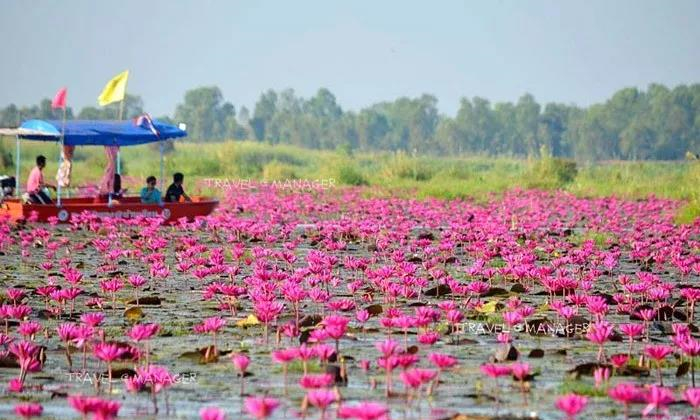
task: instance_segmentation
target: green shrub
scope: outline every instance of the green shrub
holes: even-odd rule
[[[572,160],[552,157],[544,146],[541,152],[541,158],[534,163],[530,169],[525,175],[525,186],[529,188],[535,188],[548,190],[555,189],[560,189],[571,183],[576,177],[578,173],[576,162]]]
[[[276,181],[292,179],[297,179],[298,177],[293,166],[281,163],[277,161],[271,161],[264,166],[262,172],[262,176],[263,180],[268,181]]]
[[[12,155],[10,151],[5,149],[5,148],[2,142],[0,142],[0,172],[4,172],[8,169],[13,165],[12,159]]]
[[[94,151],[90,152],[88,148],[83,146],[79,146],[75,148],[73,155],[73,162],[85,162],[90,158],[97,155]],[[102,150],[99,151],[103,154]]]
[[[346,162],[347,163],[342,163],[337,167],[336,176],[336,180],[339,184],[355,186],[368,185],[368,182],[364,176],[350,163]]]
[[[171,154],[175,152],[175,141],[171,140],[167,140],[163,142],[163,154]],[[154,142],[149,144],[148,143],[148,147],[153,154],[159,155],[160,151],[160,142]]]
[[[351,144],[347,143],[338,144],[336,148],[337,154],[338,152],[341,156],[348,157],[353,157],[354,153]]]
[[[406,179],[411,179],[417,181],[426,181],[432,178],[435,173],[434,169],[425,158],[410,157],[404,153],[398,151],[396,155],[387,162],[384,172],[385,176],[389,178]]]
[[[169,160],[167,166],[167,172],[173,172],[175,171],[182,172],[185,176],[193,178],[200,177],[218,177],[223,175],[223,168],[221,162],[217,159],[209,156],[203,155],[178,155]],[[153,167],[155,171],[158,168],[157,157]]]
[[[474,179],[478,172],[482,172],[487,169],[475,170],[471,165],[463,164],[451,164],[446,168],[439,171],[436,175],[436,177],[459,180],[465,180]]]
[[[265,176],[265,167],[273,162],[277,165],[284,165],[289,168],[292,167],[302,167],[306,165],[306,155],[291,147],[285,146],[272,146],[249,142],[228,141],[205,146],[210,149],[215,147],[215,154],[221,166],[225,171],[224,175],[238,176],[250,178],[256,178]],[[274,171],[273,166],[268,171],[270,175],[274,175],[269,171]]]

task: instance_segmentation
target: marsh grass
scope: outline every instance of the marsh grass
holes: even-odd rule
[[[197,180],[212,177],[269,181],[291,179],[334,179],[336,185],[368,186],[365,195],[452,199],[463,198],[483,201],[515,188],[532,188],[567,191],[582,197],[615,196],[626,199],[638,199],[652,196],[684,200],[686,204],[677,215],[677,222],[692,223],[700,214],[700,162],[614,161],[585,164],[543,155],[542,159],[523,159],[477,156],[414,156],[401,152],[376,152],[370,153],[305,149],[287,145],[273,145],[250,141],[231,141],[199,144],[185,140],[176,143],[175,150],[165,155],[165,183],[169,182],[172,173],[178,171],[186,174],[186,185],[195,186]],[[159,159],[157,151],[147,145],[122,149],[122,172],[137,181],[153,174],[159,177]],[[105,164],[104,151],[98,147],[78,147],[76,151],[73,177],[76,185],[93,184],[98,181]],[[21,176],[24,183],[38,153],[47,156],[46,179],[53,179],[58,163],[58,149],[54,144],[38,142],[24,142],[21,156]],[[4,138],[0,141],[0,150],[14,159],[14,139]],[[14,164],[8,158],[0,167],[4,173],[14,173]],[[141,185],[126,185],[132,192]]]

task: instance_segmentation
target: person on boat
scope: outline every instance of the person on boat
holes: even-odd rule
[[[42,154],[36,157],[36,165],[30,173],[27,183],[27,192],[29,196],[29,201],[35,204],[51,204],[52,200],[44,190],[50,188],[56,190],[55,186],[45,183],[43,176],[43,169],[46,165],[46,159]]]
[[[122,188],[122,184],[121,175],[115,172],[114,176],[113,189],[112,198],[116,199],[120,199],[123,198],[124,194],[126,194],[127,190]]]
[[[123,197],[127,190],[121,187],[121,175],[115,172],[113,180],[113,191],[107,194],[103,193],[100,193],[96,202],[110,202],[113,204],[119,204],[118,200]]]
[[[184,180],[184,175],[178,172],[174,174],[173,178],[173,182],[168,188],[166,192],[165,199],[166,202],[178,202],[185,201],[190,202],[191,198],[185,193],[182,185]]]
[[[0,176],[0,201],[6,197],[10,197],[14,195],[15,188],[16,186],[16,182],[15,177],[11,176],[6,176],[2,175],[4,176]]]
[[[145,204],[162,204],[161,193],[156,187],[157,179],[153,176],[149,176],[146,181],[148,185],[142,189],[140,194],[141,202]]]

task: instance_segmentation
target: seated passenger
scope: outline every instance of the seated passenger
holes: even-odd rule
[[[140,194],[141,202],[145,204],[159,204],[162,202],[161,197],[161,193],[156,187],[156,178],[153,176],[149,176],[146,181],[147,181],[147,186],[142,189]]]
[[[36,165],[30,173],[27,183],[27,192],[29,197],[29,201],[35,204],[51,204],[52,200],[44,190],[48,188],[56,190],[55,186],[45,183],[43,176],[43,169],[46,165],[46,159],[42,154],[36,157]]]
[[[166,192],[165,199],[166,202],[170,202],[191,201],[190,197],[185,193],[182,185],[184,178],[183,174],[178,172],[174,174],[173,178],[173,182],[168,188]]]
[[[121,178],[120,174],[115,173],[113,183],[113,192],[109,194],[103,193],[99,194],[99,199],[95,202],[107,202],[111,200],[115,205],[119,203],[115,200],[122,199],[127,190],[126,189],[122,189],[121,184]]]

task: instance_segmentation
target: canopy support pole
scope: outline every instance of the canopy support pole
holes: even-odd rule
[[[19,133],[16,136],[16,160],[15,165],[16,173],[15,182],[16,196],[21,200],[21,193],[20,170],[20,142]]]
[[[64,158],[64,149],[65,135],[66,113],[66,109],[64,105],[63,110],[63,116],[62,125],[61,136],[59,144],[59,172],[63,166]],[[57,207],[61,207],[62,193],[62,187],[63,179],[59,179],[57,182],[57,191],[56,189],[57,197]]]
[[[159,146],[160,150],[160,186],[161,194],[163,194],[164,176],[164,144],[162,138],[159,143],[161,144]]]

